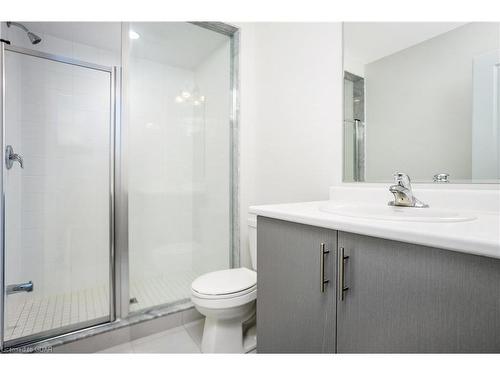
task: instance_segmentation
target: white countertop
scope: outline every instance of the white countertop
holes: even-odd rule
[[[342,231],[434,247],[495,258],[500,258],[500,221],[497,201],[490,202],[491,210],[485,210],[482,206],[475,210],[471,202],[463,212],[471,213],[477,219],[470,221],[447,223],[412,222],[377,220],[342,216],[326,212],[320,211],[320,207],[331,201],[316,201],[299,203],[253,206],[248,210],[251,214]],[[341,203],[355,199],[358,203],[367,199],[377,197],[381,193],[371,194],[367,190],[365,198],[359,196],[359,190],[351,198],[342,187],[339,191],[334,191],[331,195],[342,197]],[[439,197],[435,197],[428,191],[421,195],[434,203],[440,201]],[[473,192],[470,197],[477,200],[477,193]],[[495,198],[499,192],[493,192]],[[421,199],[417,191],[416,196]]]

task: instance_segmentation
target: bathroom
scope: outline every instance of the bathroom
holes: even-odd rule
[[[319,360],[343,361],[344,354],[399,354],[500,353],[500,301],[497,297],[500,280],[500,127],[498,109],[500,22],[470,15],[431,19],[422,14],[413,19],[395,13],[391,19],[339,15],[334,18],[249,18],[231,14],[198,18],[194,12],[175,17],[121,14],[110,17],[34,17],[21,12],[1,19],[2,162],[1,241],[0,363],[15,353],[36,353],[48,358],[84,353],[87,358],[140,358],[139,354],[190,354],[200,358],[229,358],[210,354],[241,354],[240,361],[283,360],[282,354],[323,354]]]

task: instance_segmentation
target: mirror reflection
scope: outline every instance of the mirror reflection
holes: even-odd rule
[[[363,23],[344,23],[344,181],[386,182],[391,180],[395,171],[406,172],[414,181],[443,183],[450,182],[498,183],[500,178],[499,146],[500,138],[498,107],[499,102],[500,28],[498,23]]]

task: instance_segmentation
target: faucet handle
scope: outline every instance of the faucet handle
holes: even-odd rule
[[[411,182],[410,178],[406,173],[400,172],[396,172],[393,174],[394,180],[396,184],[409,189],[411,186]]]
[[[15,160],[16,161],[20,164],[20,168],[24,168],[24,163],[23,158],[21,155],[14,153],[13,149],[11,145],[7,145],[6,147],[5,154],[5,159],[6,167],[7,169],[11,169]]]
[[[449,181],[449,176],[451,176],[447,173],[438,173],[440,174],[435,174],[433,177],[433,182],[444,183],[448,183]]]

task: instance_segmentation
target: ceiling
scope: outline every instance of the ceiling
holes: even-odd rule
[[[138,33],[141,38],[134,40],[130,40],[131,52],[133,56],[147,59],[186,69],[192,69],[199,65],[202,61],[216,49],[229,40],[227,36],[189,23],[181,22],[141,22],[139,23],[131,23],[130,29]],[[103,49],[114,51],[121,51],[121,23],[117,22],[25,22],[26,26],[36,33],[46,34]]]
[[[467,23],[449,22],[346,22],[344,25],[344,52],[346,56],[357,61],[362,64],[366,64],[397,52],[449,31],[466,24]]]
[[[48,34],[49,35],[102,49],[114,51],[119,51],[121,43],[121,24],[118,22],[23,22],[29,29],[36,33]]]
[[[134,56],[165,63],[169,65],[189,69],[193,69],[206,59],[213,51],[220,47],[223,43],[228,41],[230,38],[222,34],[187,23],[179,22],[147,22],[143,23],[131,23],[131,29],[138,33],[141,37],[136,40],[131,40],[131,49]]]

